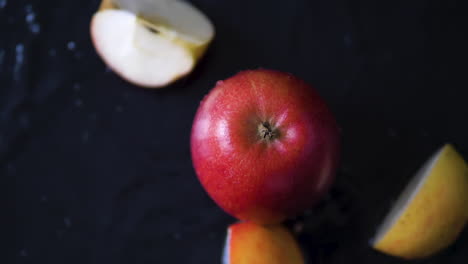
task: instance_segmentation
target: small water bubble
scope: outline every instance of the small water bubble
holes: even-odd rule
[[[83,106],[83,102],[80,98],[76,98],[74,103],[76,107],[80,107]]]
[[[14,66],[14,80],[18,81],[20,77],[20,70],[24,61],[24,46],[22,43],[18,43],[15,48],[16,54],[16,58]]]
[[[7,4],[7,0],[0,0],[0,8],[4,8]]]
[[[69,50],[75,50],[76,46],[76,43],[72,41],[69,41],[67,44],[68,51]]]
[[[23,58],[24,46],[22,43],[18,43],[15,47],[15,49],[17,56],[17,61],[23,62]]]
[[[30,29],[32,33],[36,34],[40,33],[40,25],[36,23],[31,25],[30,24]]]
[[[30,23],[33,22],[34,22],[35,18],[35,13],[28,13],[26,16],[26,22]]]
[[[71,226],[71,219],[68,217],[64,217],[64,223],[67,228],[70,228]]]
[[[20,249],[20,256],[23,257],[27,257],[28,255],[28,253],[26,249],[22,249],[21,251]]]

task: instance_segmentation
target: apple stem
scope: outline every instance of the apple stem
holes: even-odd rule
[[[276,138],[277,134],[276,130],[272,128],[272,126],[267,122],[263,122],[259,124],[258,129],[259,134],[260,138],[267,141],[271,141]]]

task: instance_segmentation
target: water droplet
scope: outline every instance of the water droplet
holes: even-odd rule
[[[20,249],[20,256],[23,257],[27,257],[28,255],[28,253],[26,249],[22,249],[21,251]]]
[[[0,0],[0,8],[4,8],[7,4],[7,0]]]
[[[83,106],[83,102],[80,98],[76,98],[74,103],[76,107],[80,107]]]
[[[30,23],[33,22],[34,22],[35,18],[35,13],[27,13],[26,18],[26,22]]]
[[[25,8],[26,12],[25,20],[28,25],[31,32],[35,34],[38,34],[40,31],[40,26],[37,22],[36,24],[36,15],[33,10],[31,5],[27,5]]]
[[[20,71],[24,61],[24,46],[22,43],[18,43],[15,48],[16,54],[16,58],[14,66],[14,80],[18,81],[20,77]]]
[[[68,217],[64,217],[64,223],[67,228],[70,228],[71,226],[71,219]]]
[[[70,40],[67,44],[68,51],[69,50],[75,50],[76,46],[75,42],[71,41]]]
[[[31,25],[30,24],[30,29],[32,33],[37,34],[41,33],[40,32],[40,25],[36,23]]]

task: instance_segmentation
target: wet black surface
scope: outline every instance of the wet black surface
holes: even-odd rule
[[[367,244],[380,220],[402,187],[427,157],[445,142],[452,142],[464,156],[468,157],[468,118],[466,68],[466,5],[450,1],[293,1],[221,1],[199,0],[192,1],[213,20],[218,33],[207,55],[192,75],[165,89],[152,91],[130,85],[108,70],[94,52],[89,35],[89,21],[99,1],[49,1],[0,0],[0,161],[2,220],[2,239],[6,242],[0,263],[219,263],[226,225],[234,221],[214,205],[197,182],[190,160],[189,137],[192,119],[199,102],[217,80],[227,78],[242,69],[262,67],[289,71],[313,84],[329,103],[342,127],[344,145],[341,167],[336,183],[327,198],[307,215],[304,232],[299,238],[312,263],[402,263],[402,261],[373,252]],[[468,263],[468,235],[466,231],[454,245],[437,256],[415,263]]]

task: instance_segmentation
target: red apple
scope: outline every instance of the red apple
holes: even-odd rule
[[[335,119],[325,103],[314,89],[303,81],[290,74],[277,71],[260,69],[244,71],[224,81],[219,81],[216,86],[202,101],[194,121],[191,136],[191,151],[194,168],[202,185],[214,201],[227,212],[241,220],[248,220],[264,224],[280,222],[286,218],[296,215],[316,202],[327,190],[334,178],[339,156],[339,133]]]

